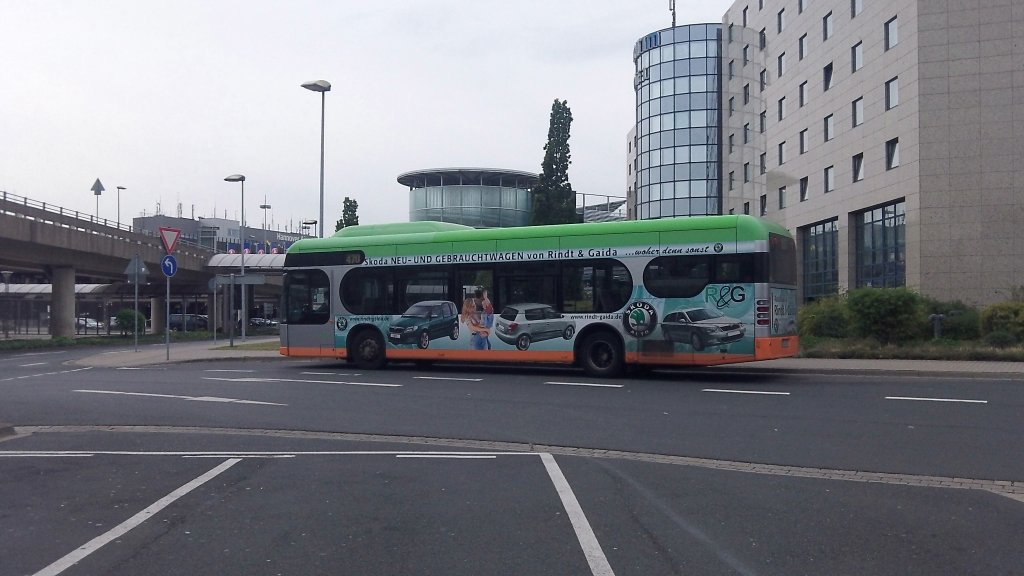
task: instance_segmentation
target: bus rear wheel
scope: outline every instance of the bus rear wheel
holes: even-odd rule
[[[367,329],[358,333],[355,338],[350,350],[352,361],[358,368],[366,370],[378,369],[384,366],[386,362],[386,348],[382,336],[375,330]]]
[[[620,375],[624,368],[624,354],[621,343],[615,336],[608,332],[598,332],[587,337],[580,346],[578,351],[581,355],[580,362],[585,372],[591,377],[615,377]]]

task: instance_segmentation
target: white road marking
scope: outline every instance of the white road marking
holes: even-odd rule
[[[102,394],[123,395],[165,398],[178,399],[193,401],[231,403],[282,406],[288,406],[285,404],[247,400],[206,396],[204,397],[196,397],[180,395],[115,391],[81,389],[73,392]]]
[[[223,472],[242,459],[234,458],[225,461],[209,471],[187,483],[107,532],[97,537],[36,573],[34,576],[55,576],[68,569],[100,548],[122,536],[169,505]]]
[[[553,456],[549,452],[540,454],[543,463],[553,483],[576,533],[593,575],[598,576],[614,576],[614,573],[578,501]]]
[[[241,373],[251,373],[255,371],[250,369],[208,369],[203,372],[220,372]]]
[[[544,384],[551,385],[576,386],[591,387],[599,387],[618,388],[622,388],[624,385],[616,384],[603,384],[595,383],[573,382],[567,382],[549,381]]]
[[[81,368],[61,371],[28,375],[3,379],[0,379],[0,382],[3,382],[17,380],[32,378],[45,376],[56,375],[71,373],[92,369],[92,367],[84,367],[86,368]]]
[[[413,376],[414,379],[440,380],[453,381],[461,381],[478,382],[484,380],[481,378],[469,378],[447,377],[425,376]]]
[[[277,451],[188,451],[184,452],[170,451],[158,451],[152,452],[138,451],[0,451],[0,456],[91,456],[95,455],[112,456],[155,456],[196,457],[219,456],[235,458],[245,456],[257,457],[280,456],[294,457],[301,456],[355,456],[364,455],[373,456],[424,455],[447,456],[537,456],[536,452],[490,452],[436,451],[411,452],[407,451],[289,451],[285,452]]]
[[[205,380],[214,380],[234,382],[280,382],[303,383],[334,384],[358,386],[381,387],[401,387],[404,385],[398,384],[373,383],[342,381],[322,380],[291,379],[279,378],[230,378],[208,377],[201,377]]]
[[[885,397],[885,399],[890,400],[926,401],[939,402],[969,403],[986,404],[989,402],[985,400],[961,399],[933,398],[917,397],[897,397],[893,396],[891,397]]]
[[[10,453],[0,452],[0,457],[90,457],[94,455],[93,453],[70,454],[52,453]]]
[[[790,395],[789,392],[756,391],[737,390],[725,389],[703,389],[702,392],[725,393],[745,394],[766,395]]]
[[[258,454],[247,454],[227,455],[223,453],[217,453],[219,454],[186,455],[182,458],[227,458],[231,457],[246,458],[294,458],[295,454],[272,454],[268,455]]]
[[[322,372],[300,372],[300,374],[305,375],[311,375],[334,376],[361,376],[361,373],[344,373]]]
[[[17,366],[19,367],[29,367],[43,365],[48,364],[45,362],[38,362],[37,363],[33,363],[21,365]]]
[[[497,457],[493,455],[475,455],[453,454],[446,455],[432,454],[398,454],[395,458],[421,458],[426,459],[430,458],[453,459],[494,459]]]

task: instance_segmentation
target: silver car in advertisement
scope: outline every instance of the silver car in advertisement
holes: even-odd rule
[[[496,320],[496,333],[499,339],[508,344],[515,345],[518,350],[527,350],[531,343],[559,337],[569,340],[575,333],[575,322],[569,319],[549,305],[537,303],[523,303],[506,306]]]
[[[739,320],[726,316],[717,310],[706,308],[690,308],[677,310],[666,315],[661,324],[661,328],[664,339],[669,342],[689,343],[695,351],[702,351],[706,347],[735,342],[741,340],[745,334],[745,327]]]

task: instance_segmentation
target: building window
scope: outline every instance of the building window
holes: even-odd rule
[[[823,128],[824,136],[824,141],[830,141],[834,136],[834,114],[830,114],[824,118],[824,124]]]
[[[833,16],[831,11],[822,18],[823,31],[823,41],[827,41],[833,34]]]
[[[735,213],[735,208],[730,208],[728,214],[730,215],[734,215]]]
[[[838,294],[838,218],[826,221],[810,225],[800,230],[800,244],[802,252],[802,272],[803,296],[805,301],[812,301],[825,296]]]
[[[786,56],[784,52],[779,55],[777,59],[778,65],[778,75],[781,79],[785,72],[785,58]]]
[[[808,82],[806,81],[799,85],[798,94],[799,106],[801,107],[805,106],[807,102],[808,90]]]
[[[759,33],[759,49],[764,50],[766,47],[766,29],[762,28]]]
[[[824,192],[827,193],[834,191],[834,166],[829,166],[824,169],[823,173],[824,185]]]
[[[885,98],[886,110],[891,109],[899,104],[899,94],[898,77],[897,77],[890,80],[885,83]]]
[[[800,180],[800,201],[803,202],[808,199],[809,189],[809,177],[802,177]]]
[[[728,106],[729,115],[731,116],[734,114],[735,110],[735,101],[734,97],[730,97],[729,99]]]
[[[864,157],[863,153],[858,153],[852,157],[852,182],[858,182],[864,179]]]
[[[766,153],[760,153],[759,174],[765,174],[767,169],[766,164]]]
[[[823,69],[823,91],[827,91],[831,88],[832,84],[833,74],[833,63],[829,62]]]
[[[730,60],[727,68],[728,78],[731,79],[734,77],[734,60]]]
[[[749,103],[750,95],[750,87],[749,83],[748,83],[744,85],[743,90],[743,101],[744,105],[748,104]]]
[[[777,27],[778,33],[782,33],[785,28],[785,8],[780,9],[777,15]]]
[[[856,17],[858,15],[863,11],[863,0],[851,0],[851,19]]]
[[[749,183],[751,178],[750,164],[745,162],[743,168],[743,173],[744,183]]]
[[[767,212],[767,194],[762,194],[759,198],[759,216],[765,216]]]
[[[783,97],[778,100],[778,118],[780,121],[784,119],[786,115],[786,97]]]
[[[857,214],[856,249],[856,287],[897,287],[906,285],[905,272],[906,258],[905,201],[902,200]]]
[[[767,82],[767,70],[761,70],[759,75],[760,87],[760,91],[763,92],[766,86]]]
[[[730,154],[732,154],[734,150],[734,141],[735,139],[734,134],[729,134],[728,139],[728,149]]]
[[[781,141],[778,146],[778,161],[779,165],[785,164],[786,160],[786,141]]]
[[[895,15],[893,18],[887,21],[884,25],[884,49],[887,51],[897,45],[899,40],[898,35],[898,23],[897,18]]]
[[[728,177],[728,183],[729,189],[730,191],[734,190],[735,176],[735,175],[734,171],[730,171]]]
[[[727,34],[728,42],[732,42],[733,41],[734,31],[734,24],[730,23],[727,30],[728,30]]]
[[[766,123],[767,111],[761,111],[759,115],[759,123],[760,133],[765,133],[766,129]]]
[[[742,11],[742,16],[741,23],[742,21],[742,26],[745,27],[748,25],[748,7],[744,7]]]
[[[863,123],[864,119],[864,108],[863,97],[860,97],[852,102],[852,123],[853,127],[856,127]]]
[[[778,206],[780,210],[785,209],[786,207],[786,187],[785,186],[778,188]]]
[[[743,65],[745,66],[748,64],[749,60],[749,45],[745,45],[742,51],[743,55]]]
[[[808,150],[808,129],[804,129],[799,132],[799,148],[800,154],[805,154]]]
[[[744,202],[743,208],[744,210],[743,214],[747,215],[751,214],[750,213],[750,206],[749,202]]]
[[[758,0],[758,7],[759,11],[763,9],[764,5],[764,0]]]
[[[798,55],[800,60],[804,59],[808,52],[808,36],[806,33],[799,37],[798,46]]]
[[[886,160],[886,169],[889,170],[898,167],[900,164],[899,149],[899,142],[897,137],[886,142],[885,146]]]
[[[805,10],[806,6],[807,0],[798,0],[798,13],[802,13]]]
[[[743,133],[744,144],[749,143],[750,141],[750,127],[749,123],[745,123],[747,124],[744,124]]]
[[[851,69],[853,73],[863,67],[863,42],[859,42],[851,48]]]

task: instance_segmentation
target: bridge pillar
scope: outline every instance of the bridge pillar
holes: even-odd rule
[[[150,302],[151,306],[151,321],[152,333],[156,334],[160,334],[164,333],[166,324],[166,310],[165,306],[167,304],[163,298],[151,298]]]
[[[73,337],[75,333],[75,271],[73,267],[53,267],[51,271],[51,300],[49,326],[51,338],[64,337]]]

